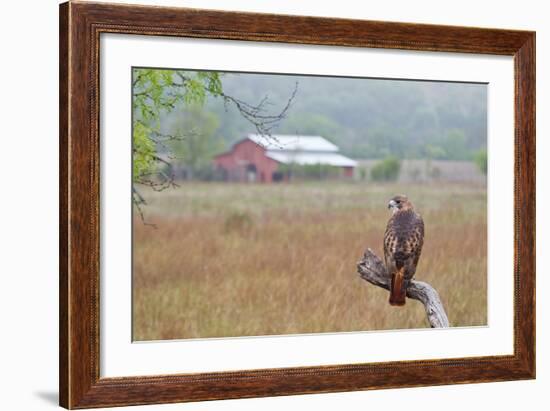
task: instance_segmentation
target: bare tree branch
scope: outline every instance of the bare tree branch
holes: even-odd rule
[[[254,126],[258,134],[269,137],[273,129],[279,122],[285,118],[297,94],[298,88],[298,83],[296,82],[293,91],[290,96],[285,105],[277,114],[271,114],[266,111],[266,106],[270,104],[268,100],[268,96],[265,96],[258,104],[254,105],[223,93],[221,95],[225,103],[232,103],[244,118]]]
[[[142,206],[147,204],[145,200],[142,196],[136,189],[133,185],[132,190],[132,198],[133,204],[136,208],[140,216],[140,218],[143,224],[146,225],[150,226],[154,228],[158,228],[155,224],[147,222],[146,220],[143,211]]]
[[[222,92],[214,96],[221,97],[226,104],[233,104],[243,117],[254,126],[258,134],[265,136],[270,136],[272,130],[281,120],[285,118],[293,102],[298,90],[298,82],[296,82],[292,93],[285,105],[278,113],[270,114],[267,110],[266,106],[271,105],[268,96],[264,96],[258,104],[252,104],[232,96],[228,95]],[[176,87],[185,87],[185,82],[190,79],[180,72],[175,73],[181,79],[182,83],[172,83]]]
[[[448,318],[438,293],[430,284],[421,281],[411,280],[407,292],[407,297],[420,301],[424,305],[428,321],[432,328],[446,328],[450,326]],[[363,258],[358,262],[357,267],[358,272],[361,278],[370,283],[376,286],[389,290],[391,279],[383,262],[369,247],[365,252]]]

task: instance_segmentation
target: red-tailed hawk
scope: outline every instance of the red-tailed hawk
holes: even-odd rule
[[[391,279],[390,295],[389,304],[394,305],[401,306],[405,304],[406,298],[406,291],[410,281],[414,276],[421,252],[424,239],[424,224],[421,216],[415,212],[413,204],[403,195],[397,195],[390,200],[387,207],[392,210],[392,215],[388,222],[384,237],[384,254],[386,266]]]

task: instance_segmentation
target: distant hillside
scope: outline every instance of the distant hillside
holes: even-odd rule
[[[455,83],[398,81],[297,76],[256,75],[246,74],[228,74],[223,77],[224,90],[228,93],[250,102],[257,102],[267,95],[275,110],[284,104],[298,81],[298,92],[288,118],[281,123],[278,133],[320,134],[334,141],[346,154],[357,157],[380,157],[390,153],[403,157],[424,157],[426,145],[441,148],[445,153],[436,153],[436,156],[454,159],[464,159],[469,153],[456,151],[463,138],[464,148],[471,152],[486,147],[486,85]],[[220,133],[228,142],[232,142],[251,129],[250,125],[231,110],[226,111],[222,104],[212,100],[207,107],[217,113],[221,120]]]
[[[284,106],[297,83],[298,91],[287,118],[280,123],[277,133],[322,135],[339,146],[344,154],[356,158],[379,158],[390,154],[403,158],[427,158],[457,160],[470,160],[476,151],[486,148],[487,130],[487,85],[455,83],[346,78],[225,73],[222,78],[224,92],[249,103],[257,103],[267,96],[272,112],[276,112]],[[215,113],[219,120],[219,126],[215,134],[228,146],[249,132],[255,132],[250,124],[230,105],[226,107],[220,99],[209,98],[204,109]]]

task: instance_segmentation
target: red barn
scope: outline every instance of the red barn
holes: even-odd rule
[[[314,165],[326,165],[341,168],[343,177],[353,177],[353,171],[357,164],[355,161],[340,154],[337,146],[320,136],[277,135],[265,136],[250,133],[246,138],[234,144],[230,150],[215,157],[214,162],[217,168],[222,171],[227,180],[236,181],[259,182],[269,183],[275,180],[280,180],[284,178],[278,170],[281,164]]]

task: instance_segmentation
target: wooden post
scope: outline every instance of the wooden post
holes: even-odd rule
[[[420,281],[412,280],[407,290],[407,297],[420,301],[424,305],[428,321],[432,328],[445,328],[449,327],[449,321],[438,293],[430,284]],[[390,288],[390,278],[385,265],[379,257],[368,247],[363,257],[357,264],[357,269],[361,278],[374,285],[389,290]]]

